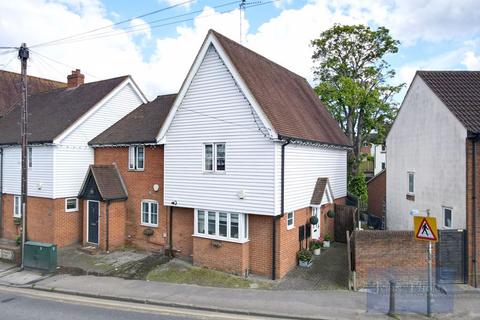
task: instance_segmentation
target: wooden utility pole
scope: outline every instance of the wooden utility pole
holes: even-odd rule
[[[18,57],[21,61],[22,102],[21,115],[21,188],[21,201],[22,223],[22,269],[24,266],[24,254],[25,242],[27,239],[27,209],[28,175],[28,162],[27,164],[28,156],[28,110],[27,99],[28,95],[27,84],[27,61],[29,57],[29,50],[25,43],[22,43],[21,47],[19,48]]]

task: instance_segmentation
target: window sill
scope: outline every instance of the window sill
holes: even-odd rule
[[[224,175],[227,173],[224,171],[203,171],[203,174],[210,175]]]
[[[128,169],[129,172],[143,172],[146,170],[144,169]]]
[[[415,201],[415,196],[416,195],[407,193],[406,195],[406,199],[410,201]]]
[[[146,227],[151,227],[155,228],[158,227],[158,224],[152,224],[142,223],[139,225]]]
[[[235,243],[242,244],[249,242],[249,239],[236,239],[226,238],[215,236],[206,235],[200,234],[193,234],[192,236],[194,237],[207,239],[220,241],[229,242]]]
[[[78,212],[79,211],[78,207],[77,209],[73,209],[65,210],[66,213]]]
[[[291,230],[295,228],[295,226],[294,225],[290,226],[287,225],[287,230]]]

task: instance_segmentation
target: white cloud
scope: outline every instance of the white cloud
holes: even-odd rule
[[[467,51],[464,56],[464,58],[462,62],[463,66],[464,64],[468,70],[479,70],[480,68],[480,56],[476,55],[475,52],[471,51]]]
[[[171,6],[177,5],[186,9],[188,9],[190,8],[192,4],[196,3],[196,0],[192,1],[184,0],[160,0],[160,2],[165,3],[166,3]]]

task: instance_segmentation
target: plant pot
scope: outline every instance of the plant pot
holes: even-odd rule
[[[319,256],[321,253],[321,248],[317,248],[319,249],[315,249],[314,248],[313,253],[315,256]]]
[[[324,240],[323,245],[323,247],[328,248],[330,247],[330,241],[328,241]]]
[[[306,268],[310,268],[312,264],[312,263],[311,259],[310,261],[305,261],[299,260],[299,266],[302,267]]]

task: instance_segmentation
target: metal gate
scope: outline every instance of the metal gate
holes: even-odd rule
[[[437,264],[437,282],[442,283],[466,283],[466,255],[467,257],[466,248],[466,230],[439,230],[439,241],[437,244],[436,260]]]
[[[335,204],[334,229],[334,240],[337,242],[347,243],[346,235],[346,231],[353,232],[355,224],[356,211],[357,209],[355,207],[344,205]]]

